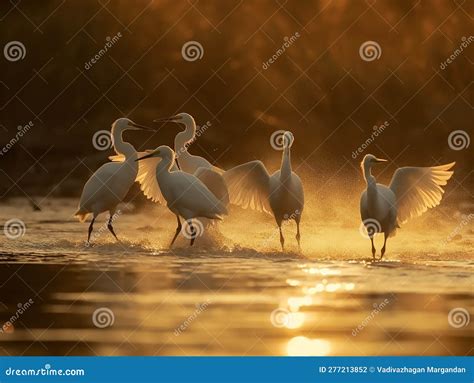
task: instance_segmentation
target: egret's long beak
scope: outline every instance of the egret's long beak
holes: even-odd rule
[[[159,154],[159,152],[157,149],[156,151],[152,151],[148,154],[142,157],[136,159],[135,161],[138,161],[153,157],[157,154]]]
[[[141,130],[156,131],[153,128],[137,124],[133,122],[130,122],[128,125],[129,128],[132,129],[137,130]]]
[[[373,160],[377,163],[389,162],[387,161],[389,160],[384,159],[376,158]]]
[[[174,122],[178,122],[180,118],[180,117],[176,115],[171,117],[165,118],[159,118],[152,121],[156,123]]]

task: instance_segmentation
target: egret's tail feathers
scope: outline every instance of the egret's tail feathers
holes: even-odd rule
[[[83,211],[80,209],[73,215],[78,218],[81,223],[85,221],[90,213],[88,212]]]
[[[207,218],[211,220],[218,220],[222,221],[223,219],[223,215],[218,213],[214,214],[210,213],[211,214],[204,214],[203,213],[202,218]]]
[[[220,215],[228,215],[228,211],[227,207],[223,204],[221,202],[221,210]]]
[[[228,215],[228,209],[224,204],[222,201],[216,199],[213,201],[213,205],[211,209],[205,212],[206,217],[208,215],[210,216],[207,218],[213,218],[217,216],[221,217],[227,215]]]
[[[228,215],[228,210],[226,206],[220,201],[219,202],[218,206],[217,204],[217,208],[216,215],[217,215],[221,217],[224,215]]]

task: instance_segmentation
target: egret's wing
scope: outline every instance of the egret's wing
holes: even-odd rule
[[[256,160],[235,167],[224,172],[223,176],[227,184],[231,204],[239,205],[244,208],[250,208],[259,211],[270,213],[269,198],[269,183],[270,177],[265,167],[261,161]]]
[[[156,166],[160,160],[159,158],[151,158],[144,160],[138,162],[139,168],[136,180],[140,184],[140,188],[143,192],[145,196],[153,201],[161,204],[165,202],[156,179]],[[117,155],[109,156],[109,160],[113,162],[121,162],[125,161],[125,157],[122,153]],[[137,157],[139,158],[147,154],[147,152],[137,152]]]
[[[227,214],[227,209],[223,204],[208,188],[200,179],[193,175],[180,171],[176,172],[172,172],[172,177],[169,183],[170,188],[172,188],[175,196],[171,204],[175,205],[194,213],[197,216],[211,218],[217,218],[222,215]]]
[[[146,197],[154,202],[165,204],[165,201],[160,188],[157,181],[156,174],[156,169],[158,162],[162,159],[153,157],[151,158],[142,160],[138,162],[139,166],[138,172],[136,180],[140,183],[140,188]]]
[[[394,192],[397,202],[397,219],[398,223],[403,223],[407,221],[411,218],[419,216],[427,210],[440,204],[444,191],[442,186],[446,185],[454,172],[449,170],[456,164],[453,162],[448,164],[432,167],[405,167],[397,169],[394,174],[389,187]]]
[[[109,160],[111,160],[113,162],[121,162],[125,161],[125,156],[122,154],[116,154],[118,155],[109,156]]]
[[[193,174],[203,183],[226,207],[229,203],[229,195],[227,186],[222,174],[213,169],[211,169],[200,167]]]

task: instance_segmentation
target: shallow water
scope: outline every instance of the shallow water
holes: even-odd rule
[[[324,222],[307,219],[302,222],[303,250],[300,254],[295,245],[293,224],[283,228],[287,237],[288,252],[278,251],[278,235],[270,218],[236,210],[219,226],[207,228],[191,250],[183,237],[178,240],[174,249],[168,250],[167,245],[174,232],[175,219],[164,208],[154,207],[141,212],[133,211],[124,206],[114,225],[122,243],[116,243],[104,226],[104,218],[96,223],[93,247],[84,246],[87,224],[79,224],[71,217],[76,203],[71,200],[49,200],[42,203],[43,211],[34,213],[24,200],[15,200],[1,206],[0,217],[3,223],[12,218],[19,218],[27,224],[25,234],[17,239],[1,238],[0,267],[0,323],[6,323],[0,336],[0,354],[9,355],[464,355],[473,353],[473,327],[469,312],[474,313],[472,232],[466,225],[453,241],[445,241],[456,228],[456,220],[449,222],[435,214],[428,217],[432,222],[439,219],[430,230],[422,230],[414,224],[389,241],[386,259],[377,263],[370,260],[370,243],[359,234],[357,220]]]

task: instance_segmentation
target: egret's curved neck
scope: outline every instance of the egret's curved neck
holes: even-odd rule
[[[371,168],[373,166],[369,163],[364,163],[362,169],[363,171],[363,175],[366,182],[369,195],[373,193],[376,193],[376,181],[375,177],[371,174]]]
[[[137,153],[134,147],[129,143],[124,141],[122,136],[123,130],[112,128],[112,137],[114,149],[118,155],[119,154],[123,155],[128,159],[136,159],[137,155]]]
[[[168,174],[173,167],[174,163],[174,158],[168,158],[166,157],[161,159],[157,165],[157,170],[156,172],[158,176],[162,176]]]
[[[281,181],[284,182],[290,180],[292,172],[291,161],[290,148],[286,145],[283,151],[281,167],[280,176]]]
[[[180,158],[185,157],[189,155],[187,151],[187,144],[191,143],[194,140],[196,131],[196,125],[194,121],[187,121],[185,124],[185,130],[177,134],[174,141],[174,148],[176,153],[179,153]]]

